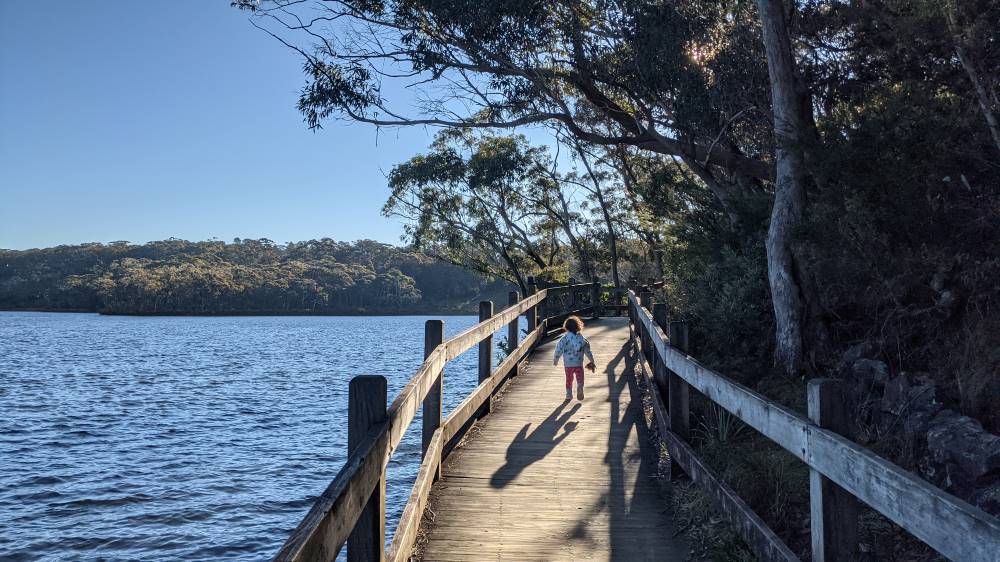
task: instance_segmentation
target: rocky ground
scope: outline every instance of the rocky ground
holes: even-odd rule
[[[995,515],[1000,515],[1000,437],[986,430],[980,422],[945,406],[940,399],[933,378],[927,373],[892,372],[885,362],[865,357],[863,346],[857,346],[846,352],[839,375],[850,383],[858,428],[858,441],[873,448],[894,462],[914,471],[941,488]]]

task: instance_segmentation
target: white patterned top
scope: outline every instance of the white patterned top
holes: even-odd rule
[[[581,335],[568,332],[560,339],[556,347],[552,364],[557,365],[562,355],[565,367],[582,367],[584,354],[591,362],[595,362],[591,351],[589,341]]]

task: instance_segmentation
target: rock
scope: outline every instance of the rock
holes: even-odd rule
[[[934,385],[934,380],[928,372],[919,371],[915,372],[906,373],[908,379],[915,384],[922,385]]]
[[[901,415],[907,403],[908,393],[910,389],[910,383],[905,375],[899,375],[886,383],[882,400],[881,407],[882,411],[897,416]]]
[[[978,421],[950,410],[943,410],[934,417],[927,432],[927,444],[928,456],[922,464],[922,471],[934,482],[959,496],[967,499],[974,495],[981,487],[993,484],[1000,471],[1000,436],[994,435],[985,431]]]
[[[970,499],[971,502],[992,515],[1000,516],[1000,481],[998,481],[980,488],[974,493]]]
[[[871,387],[880,387],[888,381],[889,377],[889,369],[887,364],[881,361],[862,358],[854,361],[851,365],[852,378],[857,381]]]
[[[850,346],[845,352],[842,357],[842,361],[844,364],[849,366],[854,364],[858,360],[867,356],[873,355],[876,351],[872,343],[868,341],[864,341]]]
[[[926,431],[934,417],[943,409],[942,404],[936,400],[936,394],[934,385],[914,385],[907,392],[906,403],[902,412],[904,431],[911,434],[921,434]]]

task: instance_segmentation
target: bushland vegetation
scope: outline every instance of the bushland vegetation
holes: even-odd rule
[[[267,239],[237,239],[230,243],[218,241],[194,242],[173,239],[139,245],[125,242],[87,244],[21,251],[0,250],[0,308],[17,309],[93,311],[114,314],[322,314],[474,312],[479,298],[506,298],[505,282],[487,281],[483,277],[423,255],[373,241],[341,242],[325,239],[279,245]]]
[[[673,317],[691,319],[693,353],[723,372],[799,408],[805,378],[838,375],[851,383],[859,441],[995,514],[1000,512],[1000,417],[1000,324],[995,313],[1000,302],[1000,142],[999,5],[992,1],[883,0],[874,2],[761,0],[666,2],[643,0],[326,2],[306,5],[295,0],[234,1],[253,15],[250,20],[301,55],[307,78],[298,105],[311,128],[342,118],[382,126],[440,126],[444,130],[428,152],[398,166],[390,177],[393,193],[385,210],[409,220],[409,243],[443,259],[521,283],[528,274],[554,279],[595,274],[617,283],[632,273],[663,275],[668,282],[662,295]],[[809,549],[801,536],[801,478],[779,476],[768,467],[786,464],[779,454],[754,447],[742,455],[708,455],[722,469],[756,454],[747,472],[726,475],[791,543]],[[865,546],[875,559],[912,559],[930,555],[884,539],[891,531],[868,532]],[[506,130],[526,126],[550,129],[555,142],[536,147]],[[406,88],[417,100],[388,95]]]

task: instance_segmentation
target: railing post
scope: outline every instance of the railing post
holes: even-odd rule
[[[526,311],[526,315],[527,329],[529,334],[535,330],[537,326],[537,310],[538,306],[537,305],[530,308]],[[536,294],[538,290],[534,276],[528,276],[528,290],[530,295]]]
[[[549,297],[548,295],[537,305],[537,315],[536,320],[538,324],[541,324],[547,320],[548,316],[548,303]],[[547,283],[543,280],[538,280],[538,286],[539,290],[543,290],[547,288]],[[550,328],[546,323],[546,333]]]
[[[437,374],[423,402],[422,421],[422,458],[426,453],[434,433],[441,425],[442,413],[443,367]],[[424,356],[425,360],[444,340],[444,324],[442,320],[429,320],[425,321]],[[440,464],[435,475],[435,480],[441,477]]]
[[[387,422],[387,380],[381,376],[361,375],[351,379],[349,383],[348,428],[348,455],[354,453],[374,426]],[[384,561],[385,516],[386,494],[384,469],[381,477],[347,540],[347,561],[352,562]]]
[[[654,360],[652,364],[654,379],[658,388],[661,397],[667,398],[668,386],[666,369],[661,358],[654,352]],[[663,330],[664,334],[668,334],[667,307],[666,303],[655,303],[653,306],[652,315],[655,323]]]
[[[591,293],[592,313],[592,317],[597,320],[601,315],[601,287],[600,282],[597,276],[593,276]]]
[[[671,431],[686,441],[689,435],[690,414],[689,405],[689,384],[671,371],[668,375],[668,410]],[[686,354],[689,348],[688,333],[688,323],[683,321],[674,321],[668,323],[669,341],[671,346]],[[681,466],[672,460],[671,465],[671,477],[676,478],[682,471]]]
[[[654,354],[650,351],[651,343],[651,338],[646,330],[641,330],[640,332],[643,336],[641,341],[644,353],[648,363],[652,366]],[[648,291],[644,291],[639,294],[640,305],[648,311],[650,311],[652,307],[652,301],[653,293]],[[639,326],[644,325],[637,317],[636,322]]]
[[[858,501],[850,494],[815,470],[810,468],[810,490],[812,561],[817,562],[844,562],[855,560],[858,543]],[[808,415],[819,427],[833,431],[848,438],[852,437],[851,419],[844,401],[842,381],[835,379],[814,379],[808,382]]]
[[[478,379],[480,384],[491,376],[492,368],[493,342],[493,333],[489,333],[479,344],[478,365]],[[482,322],[492,317],[494,312],[494,303],[491,301],[481,301],[479,307],[479,321]],[[482,416],[489,414],[492,410],[492,395],[484,404],[480,414]]]
[[[635,313],[631,297],[632,292],[630,289],[626,294],[626,306],[627,304],[626,312],[630,322],[634,330],[637,330],[636,324],[637,320],[634,313]]]
[[[569,291],[570,300],[569,307],[569,311],[571,312],[575,311],[578,307],[578,303],[579,303],[577,290],[574,288],[570,288]],[[572,287],[577,284],[576,278],[570,276],[568,283],[569,287]]]
[[[520,316],[515,316],[513,320],[508,324],[508,330],[507,337],[509,350],[513,353],[517,350],[519,343],[519,322]],[[517,291],[512,291],[508,293],[508,302],[509,306],[516,306],[520,300]],[[519,364],[515,362],[512,368],[511,376],[517,376],[519,368]]]

